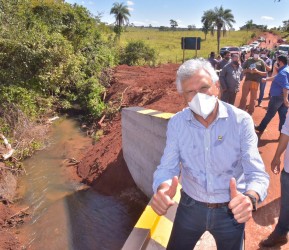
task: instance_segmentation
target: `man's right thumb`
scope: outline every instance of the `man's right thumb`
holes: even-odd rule
[[[232,199],[238,195],[238,192],[236,184],[236,180],[235,178],[231,178],[230,183],[230,191],[231,199]]]
[[[174,176],[172,180],[171,186],[170,187],[167,192],[167,195],[169,195],[171,199],[175,196],[177,189],[178,184],[179,180],[178,182],[178,177],[176,176]]]

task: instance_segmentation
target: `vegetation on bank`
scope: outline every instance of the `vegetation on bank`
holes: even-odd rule
[[[77,104],[84,113],[99,118],[107,107],[103,102],[104,84],[100,80],[103,70],[116,65],[118,60],[117,51],[114,47],[114,36],[111,30],[90,14],[87,9],[81,6],[68,4],[61,1],[26,1],[0,0],[0,17],[1,21],[0,32],[0,122],[0,132],[13,139],[14,146],[20,138],[15,138],[14,134],[22,134],[15,129],[21,129],[18,123],[24,123],[25,119],[18,119],[18,117],[27,117],[30,122],[36,122],[47,113],[51,113],[56,109],[67,109]]]

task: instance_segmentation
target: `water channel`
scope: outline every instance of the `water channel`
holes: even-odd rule
[[[68,119],[62,119],[52,126],[51,143],[47,149],[38,152],[31,158],[24,162],[27,175],[23,176],[19,184],[24,190],[22,196],[21,206],[30,206],[31,220],[20,229],[20,234],[25,236],[25,244],[24,249],[61,250],[67,249],[78,250],[109,250],[120,249],[124,243],[136,221],[136,217],[132,213],[133,209],[133,205],[123,201],[116,197],[102,195],[79,183],[68,179],[66,167],[63,167],[63,162],[73,150],[78,150],[89,145],[88,138],[81,133],[78,125],[75,121]]]

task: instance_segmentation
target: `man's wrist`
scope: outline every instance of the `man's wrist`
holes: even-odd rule
[[[248,193],[244,193],[245,196],[249,197],[250,200],[252,204],[253,209],[252,210],[253,212],[257,211],[257,198],[253,195]]]

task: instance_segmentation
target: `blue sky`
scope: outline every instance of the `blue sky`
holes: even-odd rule
[[[282,21],[289,20],[289,0],[281,0],[281,2],[270,0],[136,0],[128,1],[106,0],[65,0],[69,3],[76,3],[84,6],[89,9],[92,14],[102,13],[102,21],[110,24],[114,22],[114,16],[109,14],[114,2],[124,3],[129,7],[131,15],[129,22],[138,25],[166,26],[170,26],[170,19],[177,20],[179,27],[186,27],[189,25],[196,25],[199,29],[202,25],[200,21],[204,11],[222,6],[227,9],[231,9],[235,20],[234,28],[239,29],[239,27],[244,25],[247,21],[252,19],[255,24],[267,25],[269,28],[274,27],[278,27],[283,25]]]

